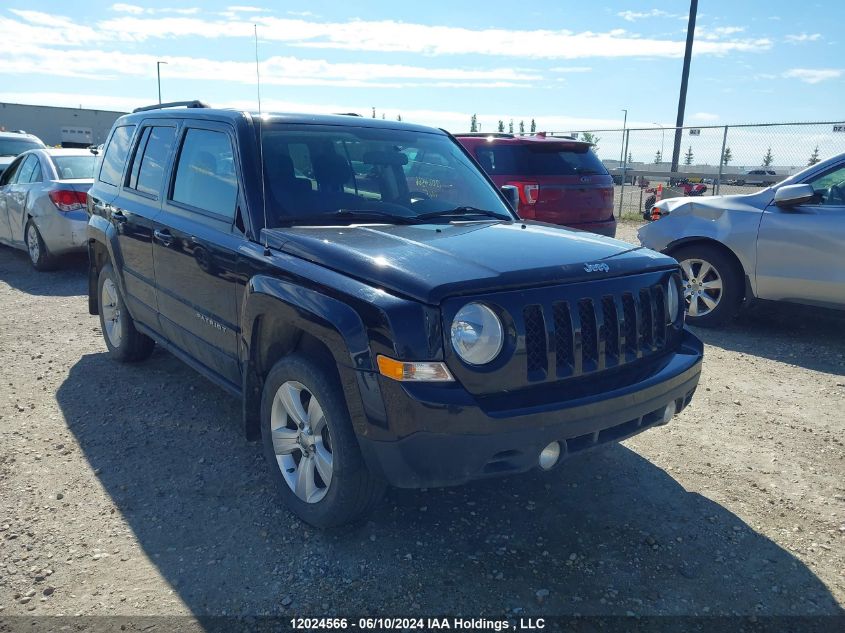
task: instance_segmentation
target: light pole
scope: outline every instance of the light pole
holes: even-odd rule
[[[624,116],[623,120],[622,141],[622,147],[620,153],[620,167],[623,163],[624,154],[625,148],[625,137],[626,129],[627,115],[628,109],[622,109]]]
[[[661,157],[661,161],[663,161],[664,155],[665,128],[661,124],[654,122],[651,124],[658,126],[661,130],[661,148],[660,153]]]
[[[158,103],[160,104],[162,103],[161,94],[161,90],[160,67],[161,64],[167,64],[167,61],[156,61],[157,68],[157,72],[158,94]]]

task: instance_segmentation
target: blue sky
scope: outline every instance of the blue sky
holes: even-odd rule
[[[461,130],[468,129],[470,113],[477,113],[484,131],[493,129],[498,119],[536,119],[540,129],[560,131],[621,126],[622,108],[628,108],[629,125],[673,124],[676,109],[688,3],[635,0],[600,2],[537,0],[527,3],[491,1],[362,2],[294,1],[282,3],[166,1],[140,3],[5,1],[0,15],[0,101],[122,109],[156,101],[156,60],[168,61],[162,68],[163,100],[200,98],[216,105],[255,109],[253,24],[258,24],[264,109],[325,112],[354,111],[368,114],[374,105],[380,115]],[[839,32],[845,18],[845,2],[799,3],[784,0],[748,1],[701,0],[687,108],[687,122],[701,125],[745,122],[836,119],[842,116],[845,58]]]

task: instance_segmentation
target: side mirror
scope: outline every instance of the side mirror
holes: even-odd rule
[[[794,206],[806,203],[811,201],[817,196],[812,186],[808,184],[796,184],[779,187],[775,193],[774,200],[775,204],[782,207]]]
[[[505,185],[501,187],[501,191],[504,196],[507,200],[513,210],[516,211],[518,210],[519,197],[519,193],[517,187],[510,185]]]

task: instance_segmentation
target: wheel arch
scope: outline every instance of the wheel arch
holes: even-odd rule
[[[280,359],[295,352],[317,359],[336,376],[343,391],[356,433],[367,425],[360,389],[363,380],[361,373],[374,370],[365,328],[358,314],[348,305],[338,300],[275,278],[253,278],[248,285],[242,309],[241,357],[243,369],[243,424],[246,437],[251,440],[258,439],[260,432],[260,401],[264,380],[271,369]]]
[[[744,280],[744,284],[742,300],[750,300],[754,298],[754,289],[751,277],[737,254],[729,247],[723,243],[713,238],[701,236],[692,236],[682,238],[670,243],[662,252],[673,257],[681,249],[691,246],[705,246],[713,248],[721,252],[731,259]]]

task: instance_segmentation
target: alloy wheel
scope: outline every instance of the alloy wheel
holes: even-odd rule
[[[106,335],[109,341],[114,348],[119,348],[122,338],[122,333],[121,322],[122,314],[118,300],[118,294],[116,286],[112,279],[108,278],[103,281],[100,303],[100,306]]]
[[[687,259],[680,262],[683,276],[683,287],[687,313],[690,317],[700,317],[709,314],[718,306],[723,294],[723,280],[717,268],[707,261],[700,259]]]
[[[40,258],[40,245],[37,231],[33,225],[29,223],[26,233],[26,240],[28,253],[33,264],[37,264]]]
[[[278,465],[288,486],[299,499],[307,503],[317,503],[325,497],[331,484],[333,473],[333,459],[331,439],[323,409],[315,396],[301,382],[287,381],[280,386],[274,397],[270,418],[272,442]]]

